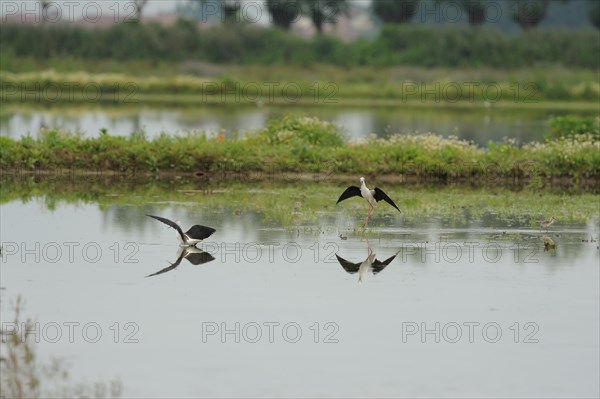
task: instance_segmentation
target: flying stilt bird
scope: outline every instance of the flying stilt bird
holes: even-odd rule
[[[189,247],[193,247],[198,243],[212,235],[216,230],[212,228],[206,226],[200,225],[195,225],[191,227],[188,231],[184,233],[180,226],[176,223],[168,219],[162,217],[150,215],[145,215],[162,222],[173,228],[178,232],[181,239],[181,243],[180,246]]]

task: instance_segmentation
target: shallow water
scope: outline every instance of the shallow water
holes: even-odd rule
[[[148,137],[155,137],[161,133],[180,134],[196,130],[205,131],[215,135],[224,132],[228,135],[237,130],[241,134],[265,127],[269,119],[281,117],[288,113],[313,115],[338,124],[349,139],[367,137],[370,133],[382,137],[397,133],[425,133],[432,132],[446,136],[455,134],[462,139],[472,140],[484,147],[490,140],[500,142],[506,137],[511,137],[518,143],[542,140],[549,131],[548,122],[551,117],[574,111],[549,110],[545,111],[487,109],[475,107],[469,110],[459,109],[384,107],[345,107],[273,106],[260,108],[247,106],[228,107],[204,106],[189,108],[113,107],[79,108],[55,106],[46,109],[19,107],[5,110],[0,121],[0,135],[17,138],[28,135],[36,136],[41,128],[77,131],[88,137],[99,136],[101,128],[113,135],[128,135],[132,132],[143,130]]]
[[[192,202],[167,202],[156,196],[143,205],[105,205],[59,202],[52,211],[41,196],[27,202],[13,201],[1,205],[2,268],[1,273],[3,323],[12,298],[21,293],[27,302],[24,314],[38,321],[39,355],[44,359],[55,356],[67,359],[73,381],[122,380],[125,396],[434,396],[598,396],[599,258],[597,224],[554,224],[547,234],[527,226],[503,225],[496,220],[472,220],[467,227],[455,228],[435,216],[407,226],[402,217],[379,206],[365,234],[359,228],[362,218],[351,218],[343,207],[322,211],[319,226],[284,226],[251,210],[211,209]],[[207,262],[196,265],[184,258],[176,268],[145,278],[173,264],[180,254],[175,231],[146,216],[146,212],[181,221],[184,229],[197,222],[216,228],[217,232],[199,246],[210,254],[190,259]],[[366,259],[370,249],[381,263],[379,273],[348,273],[335,255],[351,270]],[[555,241],[556,250],[544,251],[543,234]]]

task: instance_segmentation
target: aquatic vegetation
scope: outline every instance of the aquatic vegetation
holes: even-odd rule
[[[267,224],[305,231],[321,231],[319,226],[332,225],[338,216],[344,215],[356,220],[357,226],[363,222],[367,207],[364,201],[349,201],[336,205],[339,195],[349,183],[358,183],[350,177],[345,181],[320,180],[314,181],[290,180],[286,182],[187,178],[122,180],[117,176],[92,179],[84,176],[73,178],[36,178],[31,176],[20,179],[6,178],[1,179],[0,204],[16,201],[38,201],[51,211],[63,203],[92,203],[104,208],[114,205],[133,205],[145,208],[143,213],[158,212],[176,202],[179,206],[205,210],[211,213],[240,216],[256,214],[265,219]],[[597,194],[576,189],[548,188],[541,189],[524,187],[502,188],[496,185],[476,187],[460,185],[416,186],[386,181],[386,193],[395,200],[402,212],[386,206],[379,207],[371,223],[376,226],[384,219],[401,219],[405,225],[418,224],[424,220],[441,219],[458,226],[482,219],[486,223],[505,225],[517,224],[539,229],[539,221],[552,215],[557,219],[559,225],[600,220],[600,212],[597,205]],[[373,180],[371,185],[376,186],[381,180]]]
[[[544,246],[544,250],[547,251],[555,251],[556,249],[556,244],[554,240],[548,236],[547,235],[543,235],[541,238],[542,241]]]
[[[59,397],[103,398],[107,397],[116,398],[121,397],[123,388],[120,380],[114,380],[107,384],[99,382],[91,386],[84,384],[70,384],[68,370],[60,359],[53,358],[47,363],[41,361],[37,358],[35,340],[27,338],[30,333],[35,331],[34,322],[28,318],[24,322],[21,318],[21,313],[24,307],[24,299],[18,295],[14,304],[14,317],[12,322],[3,322],[0,334],[2,348],[0,360],[0,397],[5,398],[34,398]]]
[[[284,180],[292,173],[308,173],[328,177],[344,175],[394,176],[397,180],[444,181],[451,179],[483,180],[498,183],[528,178],[563,179],[577,183],[583,180],[595,181],[600,175],[600,142],[590,134],[562,137],[541,143],[531,143],[521,147],[510,142],[500,143],[489,142],[488,148],[482,148],[473,143],[452,136],[445,137],[431,133],[420,135],[393,135],[388,138],[371,138],[355,142],[344,142],[342,132],[333,124],[312,117],[289,116],[269,122],[266,128],[250,133],[240,139],[210,138],[200,131],[181,136],[161,135],[152,139],[146,138],[142,132],[134,132],[129,137],[113,136],[104,131],[96,138],[86,138],[76,133],[53,130],[43,132],[36,138],[26,136],[19,140],[0,136],[0,166],[5,172],[16,171],[20,173],[43,170],[58,171],[106,171],[129,175],[152,174],[195,173],[211,176],[231,176],[235,179],[253,173],[261,174],[273,180]]]

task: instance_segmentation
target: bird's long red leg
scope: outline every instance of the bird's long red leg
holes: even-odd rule
[[[369,205],[369,209],[368,214],[365,220],[365,226],[367,226],[368,222],[369,219],[373,209],[373,207],[370,203]]]

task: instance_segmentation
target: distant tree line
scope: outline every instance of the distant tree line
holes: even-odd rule
[[[270,20],[274,26],[287,30],[291,28],[293,22],[301,16],[310,17],[318,33],[322,33],[324,23],[335,23],[339,15],[348,14],[353,0],[261,0],[264,8],[270,15]],[[205,22],[209,13],[214,17],[218,15],[223,22],[239,22],[244,19],[239,16],[244,0],[187,0],[182,3],[178,3],[177,9],[180,14],[194,17]],[[418,11],[420,0],[372,0],[370,7],[372,12],[385,24],[399,24],[408,23]],[[536,26],[546,17],[548,8],[551,3],[559,1],[563,3],[582,0],[503,0],[512,4],[512,18],[524,31]],[[432,0],[437,5],[451,4],[462,8],[467,14],[469,25],[476,26],[483,24],[487,19],[491,3],[497,5],[499,0]],[[585,0],[588,5],[588,19],[595,27],[600,29],[600,0]],[[128,0],[133,4],[135,11],[135,19],[140,20],[144,9],[150,0]],[[46,11],[53,0],[38,0],[41,5],[42,20],[45,21]],[[261,4],[258,0],[254,0],[253,5]]]
[[[338,16],[349,11],[352,0],[264,0],[264,6],[270,15],[273,25],[288,31],[293,23],[301,16],[310,17],[318,33],[322,32],[324,23],[335,23]],[[408,23],[418,11],[420,0],[372,0],[371,7],[372,12],[386,24],[399,24]],[[560,1],[564,3],[578,0],[510,0],[512,7],[512,19],[525,31],[538,25],[546,17],[548,8],[551,2]],[[212,3],[212,9],[220,9],[225,21],[240,21],[239,14],[242,5],[241,0],[187,0],[187,9],[198,15]],[[449,3],[459,6],[466,12],[470,26],[482,25],[487,19],[491,1],[497,4],[497,0],[433,0],[438,5]],[[588,6],[588,18],[595,27],[600,28],[600,0],[587,0]]]
[[[589,29],[573,31],[550,29],[537,29],[526,31],[521,36],[483,27],[474,35],[471,28],[456,26],[440,27],[400,24],[385,25],[374,40],[363,39],[348,43],[327,35],[318,35],[308,40],[276,28],[262,28],[252,24],[217,25],[208,29],[200,29],[195,21],[180,19],[174,26],[166,27],[154,23],[144,24],[133,22],[116,24],[108,28],[96,29],[53,24],[32,26],[5,24],[0,31],[0,56],[5,59],[12,57],[28,57],[36,59],[55,57],[98,59],[170,61],[198,60],[215,63],[308,65],[317,63],[347,66],[358,65],[392,66],[397,65],[468,67],[488,66],[493,67],[525,67],[537,64],[554,64],[580,68],[595,69],[599,67],[600,42],[597,31]]]
[[[325,23],[335,23],[338,15],[348,12],[352,0],[263,0],[262,6],[270,15],[270,19],[274,26],[289,30],[293,22],[298,20],[302,15],[311,19],[318,33],[322,33]],[[214,20],[219,19],[225,22],[239,22],[244,20],[240,14],[243,7],[243,0],[189,0],[177,7],[180,14],[192,16],[199,20],[206,22],[212,18]],[[260,4],[256,0],[253,5]]]

